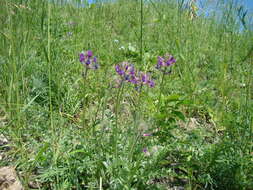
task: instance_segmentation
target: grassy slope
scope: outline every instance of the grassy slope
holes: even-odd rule
[[[201,188],[228,189],[252,189],[253,184],[252,151],[252,58],[246,57],[251,46],[252,36],[251,32],[239,34],[231,31],[232,23],[220,27],[212,20],[197,18],[191,21],[185,12],[181,12],[176,6],[165,4],[152,4],[144,5],[143,18],[143,39],[140,38],[140,3],[122,0],[117,3],[100,5],[77,9],[71,6],[60,6],[49,4],[45,1],[22,2],[2,0],[0,4],[1,33],[0,44],[0,109],[7,117],[7,123],[0,131],[10,139],[12,145],[7,157],[0,165],[15,164],[21,172],[21,176],[25,186],[34,178],[44,182],[43,189],[98,188],[100,184],[109,189],[162,189],[177,183],[189,189]],[[189,122],[185,125],[181,124],[173,130],[174,123],[162,124],[171,126],[163,144],[156,137],[140,138],[135,135],[143,130],[156,129],[160,123],[156,121],[155,109],[159,94],[161,76],[153,69],[158,55],[164,55],[167,51],[178,59],[172,74],[165,79],[162,98],[164,102],[169,95],[176,94],[186,102],[180,108]],[[154,72],[157,86],[153,89],[146,89],[141,98],[137,99],[137,93],[128,85],[120,100],[122,104],[118,122],[120,127],[115,131],[115,98],[118,90],[110,87],[115,77],[113,65],[124,60],[132,61],[138,68]],[[90,49],[99,57],[101,69],[88,75],[88,81],[84,86],[81,75],[82,67],[78,61],[79,51]],[[159,151],[148,157],[141,151],[145,146],[150,148],[159,145]],[[128,42],[137,47],[133,52],[118,50],[122,46],[128,47]],[[82,112],[81,103],[85,95],[89,111]],[[140,102],[142,106],[136,115],[132,102]],[[142,40],[144,56],[142,60],[139,51]],[[169,114],[165,110],[163,114]]]

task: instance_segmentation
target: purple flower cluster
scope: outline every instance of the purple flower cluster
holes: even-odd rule
[[[152,88],[156,85],[155,84],[153,80],[151,79],[150,75],[143,73],[140,74],[141,82],[141,83],[147,85]]]
[[[137,89],[141,88],[144,84],[152,88],[155,86],[155,83],[150,75],[146,73],[138,71],[137,72],[134,66],[134,65],[127,62],[123,62],[118,64],[114,67],[117,73],[120,77],[119,83],[121,84],[124,80],[125,81],[129,82],[135,85],[136,89]],[[79,56],[79,61],[83,64],[86,69],[93,69],[95,70],[99,68],[99,64],[97,62],[97,57],[93,55],[93,51],[89,50],[85,52],[81,52]],[[169,54],[165,54],[165,56],[158,56],[157,65],[156,63],[156,68],[161,71],[165,74],[169,74],[171,71],[170,67],[176,62],[176,60],[173,56]]]
[[[166,54],[164,57],[160,56],[159,55],[157,59],[157,63],[156,67],[157,69],[162,71],[166,73],[164,74],[168,74],[171,72],[169,71],[168,73],[167,68],[171,66],[175,63],[176,63],[176,59],[171,55],[170,54]]]
[[[142,72],[137,72],[132,64],[131,64],[127,62],[123,62],[121,63],[116,65],[115,68],[116,71],[120,77],[121,77],[122,81],[126,81],[136,85],[147,85],[150,87],[154,87],[155,85],[154,81],[153,81],[149,75]]]
[[[81,63],[82,64],[88,69],[93,69],[95,70],[99,68],[99,65],[98,65],[96,56],[93,56],[93,54],[91,50],[89,50],[85,52],[81,52],[79,56],[79,60]]]
[[[132,78],[134,78],[135,74],[135,69],[133,65],[128,63],[129,62],[123,62],[121,63],[116,65],[115,68],[115,69],[118,74],[119,75],[121,76],[123,80],[127,80],[127,81],[131,82]]]

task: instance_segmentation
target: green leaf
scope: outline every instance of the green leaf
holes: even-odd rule
[[[183,113],[179,111],[173,111],[172,114],[176,116],[180,119],[184,121],[185,121],[185,117]]]
[[[46,160],[46,156],[42,154],[44,154],[46,152],[50,145],[49,143],[45,143],[44,145],[40,150],[34,159],[34,163],[37,162],[41,162],[45,160]]]
[[[174,94],[166,97],[166,102],[180,101],[178,100],[180,100],[180,95]]]

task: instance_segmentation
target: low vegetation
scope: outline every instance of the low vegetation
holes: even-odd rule
[[[81,5],[43,0],[0,0],[0,132],[8,141],[6,145],[0,144],[0,166],[14,166],[25,189],[134,189],[138,190],[171,189],[187,189],[253,190],[253,92],[252,88],[253,64],[252,31],[247,29],[246,13],[237,18],[237,9],[230,4],[230,9],[223,9],[222,19],[218,20],[213,16],[206,17],[198,14],[193,6],[187,7],[173,1],[152,1],[120,0],[112,2]]]

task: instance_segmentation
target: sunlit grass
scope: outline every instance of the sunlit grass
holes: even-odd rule
[[[61,5],[43,0],[25,1],[1,0],[0,8],[0,134],[4,134],[10,141],[8,152],[5,148],[0,147],[0,151],[6,155],[0,165],[12,165],[16,166],[25,189],[29,189],[29,182],[39,180],[42,189],[165,189],[171,187],[180,186],[186,189],[251,189],[253,185],[252,148],[253,127],[252,118],[252,68],[252,32],[247,30],[239,32],[234,8],[224,10],[228,19],[220,23],[213,18],[189,17],[189,12],[175,3],[150,1],[143,3],[139,1],[122,0],[112,3],[97,3],[78,8],[70,4]],[[115,65],[124,61],[130,62],[140,72],[147,74],[155,85],[152,89],[150,83],[144,80],[137,85],[128,78],[120,78],[115,69]],[[79,53],[90,49],[97,57],[99,69],[90,71],[83,77],[84,64],[79,63]],[[168,75],[156,69],[157,57],[169,53],[177,59]]]

